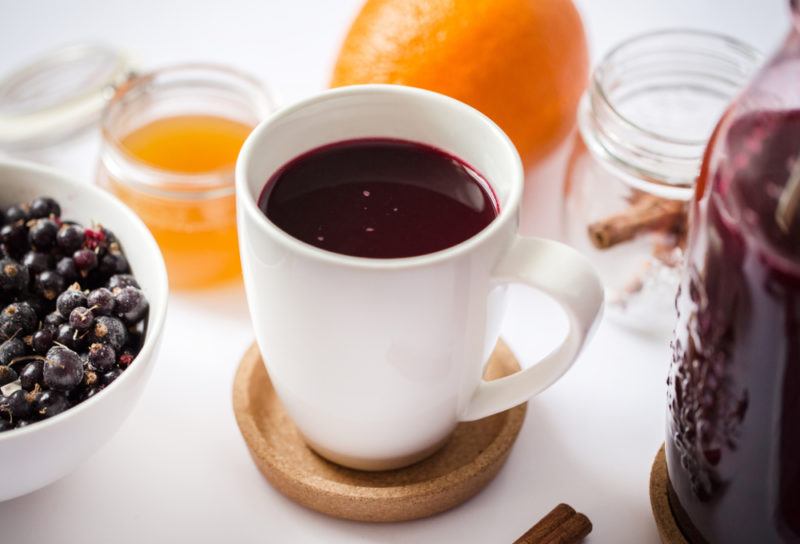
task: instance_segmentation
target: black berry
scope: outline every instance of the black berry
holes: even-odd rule
[[[116,358],[115,350],[107,344],[93,343],[89,348],[87,359],[91,366],[97,371],[104,372],[111,370],[115,366]]]
[[[8,366],[2,365],[0,368],[0,386],[2,386],[17,380],[18,375],[12,368]]]
[[[19,376],[21,387],[27,391],[31,391],[35,389],[36,386],[42,383],[43,379],[43,360],[34,360],[25,366]]]
[[[127,323],[135,323],[143,319],[148,309],[148,304],[141,290],[131,286],[115,290],[116,312],[120,314]]]
[[[25,356],[25,346],[22,340],[18,337],[14,337],[0,344],[0,365],[9,365],[14,359]]]
[[[87,302],[85,297],[78,284],[73,284],[57,298],[56,309],[65,319],[69,316],[73,309],[82,306],[86,306]]]
[[[79,351],[85,346],[86,342],[85,340],[88,333],[89,332],[81,331],[66,323],[58,327],[55,343],[56,342],[72,350]]]
[[[95,320],[95,324],[91,332],[91,342],[96,343],[106,344],[112,347],[116,351],[121,349],[127,341],[127,330],[122,321],[114,317],[100,316]]]
[[[0,338],[10,338],[16,336],[24,336],[35,331],[38,323],[38,319],[36,313],[29,303],[25,302],[8,304],[0,314]]]
[[[57,244],[59,248],[66,253],[73,253],[82,247],[84,242],[84,230],[81,226],[72,224],[63,224],[57,234]]]
[[[47,418],[52,417],[61,413],[69,408],[69,401],[63,394],[56,391],[44,391],[33,395],[33,410],[42,418]],[[23,426],[18,424],[18,427]]]
[[[101,380],[104,385],[108,385],[118,378],[122,373],[122,369],[114,369],[107,372],[102,375]]]
[[[75,265],[74,260],[70,257],[63,257],[57,262],[55,270],[67,281],[73,281],[79,279],[79,271]]]
[[[109,279],[108,288],[113,291],[117,288],[122,288],[130,286],[136,288],[140,288],[140,286],[135,278],[130,274],[118,274],[113,276]]]
[[[22,260],[22,264],[26,266],[30,273],[38,274],[52,268],[52,263],[53,259],[51,255],[47,253],[32,250],[25,254]]]
[[[0,260],[0,291],[9,292],[17,292],[22,291],[27,287],[29,280],[29,273],[27,267],[11,259],[8,258]]]
[[[31,412],[31,405],[26,391],[19,389],[6,397],[0,401],[0,412],[5,412],[9,414],[11,418],[11,420],[25,418],[29,416]]]
[[[47,328],[43,328],[34,333],[31,338],[31,347],[34,352],[41,355],[45,355],[52,345],[56,335],[53,329]]]
[[[61,208],[57,201],[49,197],[42,196],[36,198],[30,203],[29,214],[29,218],[45,218],[51,216],[59,217],[61,214]]]
[[[43,329],[48,329],[54,332],[57,332],[58,328],[65,322],[65,318],[57,311],[51,313],[46,315],[42,323],[43,325]]]
[[[115,299],[111,291],[105,288],[99,288],[90,292],[87,298],[87,306],[92,309],[95,315],[112,315],[115,309]]]
[[[8,208],[5,213],[5,218],[7,223],[16,223],[21,221],[23,222],[29,220],[29,215],[28,213],[29,207],[25,205],[15,205]]]
[[[83,307],[77,307],[71,311],[68,321],[69,325],[78,330],[83,331],[91,327],[94,321],[94,315],[91,309]]]
[[[86,274],[97,266],[97,254],[93,251],[89,249],[81,249],[73,252],[73,259],[77,268],[81,274]]]
[[[49,219],[37,219],[29,229],[28,235],[29,241],[34,247],[41,251],[48,250],[55,245],[58,229],[58,225],[53,221]]]
[[[44,362],[43,371],[43,379],[46,386],[52,389],[62,391],[69,391],[82,382],[84,375],[84,371],[83,364],[79,355],[70,349],[60,346],[55,346],[48,351]]]
[[[65,282],[64,278],[57,272],[50,270],[46,270],[37,276],[34,283],[34,291],[40,296],[46,300],[51,301],[55,300],[63,290]]]

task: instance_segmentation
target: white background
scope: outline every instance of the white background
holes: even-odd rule
[[[644,338],[604,321],[588,351],[564,379],[530,403],[527,420],[505,468],[488,488],[465,505],[433,518],[400,524],[371,525],[335,520],[297,506],[273,490],[259,475],[236,428],[231,406],[232,379],[239,357],[254,338],[240,286],[172,296],[162,354],[140,403],[116,436],[73,474],[43,490],[0,505],[0,542],[157,543],[343,542],[510,543],[558,502],[568,502],[594,520],[591,543],[658,543],[647,494],[649,467],[663,438],[665,377],[669,354],[666,338]],[[339,44],[361,0],[169,1],[165,0],[79,1],[0,0],[0,74],[61,43],[91,40],[110,43],[133,55],[144,68],[185,61],[217,61],[247,70],[270,84],[286,104],[325,87]],[[644,30],[675,26],[711,29],[737,36],[765,51],[776,47],[788,25],[787,0],[579,0],[596,61],[614,43]],[[516,288],[503,332],[524,362],[547,352],[565,326],[554,306],[540,296]],[[559,159],[529,182],[523,228],[529,234],[556,235],[552,211],[558,208]],[[59,157],[66,170],[91,181],[96,159],[96,142],[92,141]]]

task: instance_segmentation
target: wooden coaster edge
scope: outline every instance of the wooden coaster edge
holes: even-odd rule
[[[468,464],[437,478],[405,486],[382,488],[364,488],[345,483],[326,480],[317,483],[313,475],[291,476],[284,471],[280,461],[266,444],[256,422],[248,388],[254,374],[263,363],[257,345],[253,344],[244,354],[235,374],[233,389],[233,404],[236,420],[251,456],[259,471],[274,488],[298,504],[325,514],[344,519],[372,522],[387,522],[404,521],[436,515],[461,504],[478,493],[491,482],[504,465],[522,427],[527,410],[527,402],[505,412],[505,420],[495,439]],[[386,493],[404,490],[403,495],[394,494],[388,497],[392,504],[381,512],[381,503],[387,499]],[[508,353],[518,363],[508,346],[497,346]],[[455,479],[457,484],[446,486],[441,484]]]
[[[659,535],[662,544],[690,544],[684,536],[676,521],[669,503],[668,490],[668,476],[665,452],[665,446],[662,445],[655,458],[651,469],[649,487],[651,507]]]

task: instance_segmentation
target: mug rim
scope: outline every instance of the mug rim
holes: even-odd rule
[[[336,265],[362,269],[400,269],[422,267],[436,264],[472,251],[504,228],[507,223],[515,218],[520,203],[524,179],[524,171],[521,160],[514,144],[503,130],[485,114],[461,101],[433,91],[401,85],[389,84],[364,84],[346,86],[322,91],[276,111],[258,124],[245,141],[238,157],[235,169],[236,198],[243,210],[253,218],[260,229],[287,249],[310,259]],[[436,103],[441,107],[453,109],[467,115],[475,116],[510,154],[510,190],[505,204],[498,202],[500,210],[497,216],[481,231],[457,244],[435,252],[410,257],[390,258],[376,258],[347,255],[319,248],[293,237],[270,220],[260,209],[249,188],[251,156],[255,153],[264,133],[268,131],[279,121],[312,105],[344,96],[372,95],[413,96]],[[496,186],[483,173],[479,171],[494,192]],[[412,139],[417,142],[431,145],[420,139]],[[245,236],[240,228],[239,237]],[[339,141],[333,140],[324,145]]]

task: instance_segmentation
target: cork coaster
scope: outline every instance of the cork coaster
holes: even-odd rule
[[[253,345],[242,358],[235,379],[233,391],[234,410],[240,430],[261,473],[279,491],[294,501],[314,510],[336,517],[360,521],[383,522],[405,521],[433,515],[457,506],[475,495],[491,481],[505,462],[524,420],[527,404],[477,421],[460,424],[442,448],[428,458],[406,468],[379,472],[366,472],[340,467],[320,457],[306,446],[298,431],[282,407],[272,386],[257,346]],[[495,379],[519,371],[519,363],[504,342],[499,342],[487,366],[486,379]]]
[[[665,452],[663,444],[655,458],[651,471],[649,487],[651,506],[662,544],[689,544],[678,525],[669,502],[669,484]]]

